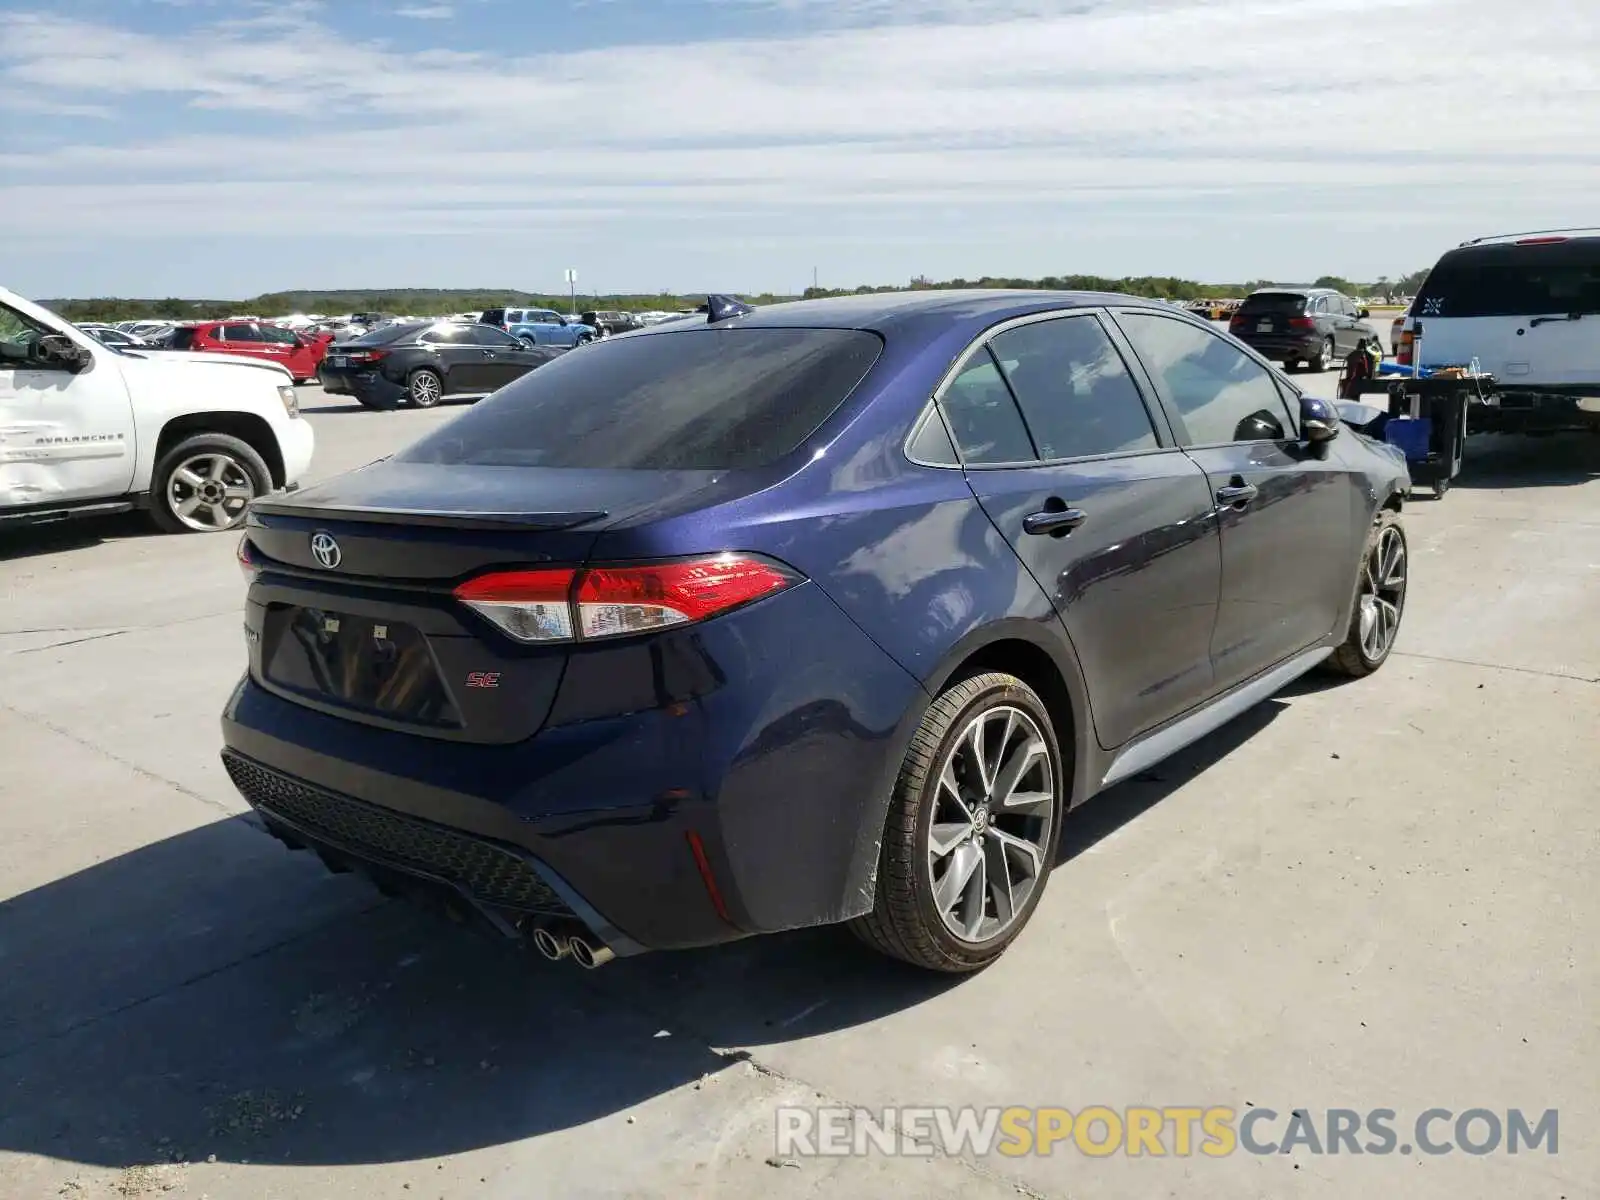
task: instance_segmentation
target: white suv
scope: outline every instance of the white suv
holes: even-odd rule
[[[1581,229],[1479,238],[1446,253],[1433,268],[1402,322],[1396,347],[1398,362],[1409,365],[1415,357],[1417,329],[1421,327],[1421,366],[1468,365],[1474,359],[1499,382],[1498,402],[1474,408],[1470,423],[1475,432],[1540,432],[1588,428],[1600,431],[1600,229]]]
[[[310,465],[315,436],[299,412],[292,380],[281,366],[265,361],[118,349],[106,345],[42,308],[0,288],[0,526],[147,507],[158,526],[172,532],[213,532],[240,525],[250,500],[269,491],[295,487]]]

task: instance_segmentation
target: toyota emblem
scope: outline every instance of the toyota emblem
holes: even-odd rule
[[[310,538],[310,546],[313,556],[321,567],[328,569],[337,568],[342,560],[342,551],[333,536],[325,532],[317,532]]]

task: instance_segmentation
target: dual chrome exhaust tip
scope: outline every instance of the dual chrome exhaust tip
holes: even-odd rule
[[[539,926],[533,932],[532,939],[534,946],[542,956],[551,961],[559,961],[569,957],[581,967],[592,970],[603,966],[616,956],[610,948],[595,940],[585,931],[568,932],[548,926]]]

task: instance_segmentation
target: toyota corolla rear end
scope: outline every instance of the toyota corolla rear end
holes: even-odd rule
[[[643,949],[689,946],[846,918],[871,904],[860,888],[876,856],[876,832],[863,836],[862,813],[887,786],[900,752],[893,742],[920,689],[784,552],[816,517],[784,508],[785,485],[808,438],[868,374],[882,347],[877,335],[847,330],[704,329],[611,342],[533,373],[402,454],[254,511],[240,550],[250,585],[245,626],[250,665],[223,714],[224,761],[233,780],[276,836],[397,890],[428,894],[588,964]]]

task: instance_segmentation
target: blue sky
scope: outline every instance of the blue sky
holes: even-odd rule
[[[992,0],[57,0],[0,0],[0,282],[24,294],[243,296],[292,287],[466,286],[561,290],[563,269],[576,267],[583,291],[798,290],[817,276],[829,286],[902,282],[915,275],[1169,274],[1218,281],[1394,274],[1430,264],[1443,248],[1477,234],[1600,221],[1600,5],[1562,0]]]

